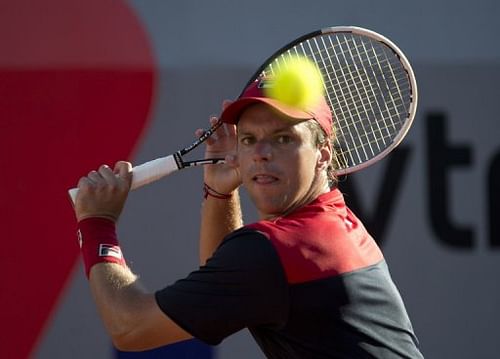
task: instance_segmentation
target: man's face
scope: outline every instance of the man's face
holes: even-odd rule
[[[298,123],[292,122],[265,104],[258,104],[250,107],[243,112],[238,123],[238,161],[242,182],[256,206],[261,218],[271,218],[285,214],[311,201],[326,190],[324,181],[318,180],[318,175],[324,168],[323,162],[327,163],[329,156],[329,152],[325,154],[325,149],[319,149],[313,144],[312,133],[304,122]]]

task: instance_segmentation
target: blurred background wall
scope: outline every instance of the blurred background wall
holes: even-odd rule
[[[353,25],[375,30],[397,43],[413,64],[419,87],[419,106],[414,125],[402,145],[380,164],[344,179],[341,185],[347,200],[381,244],[393,276],[403,296],[424,354],[429,358],[493,358],[498,356],[500,235],[497,224],[500,214],[500,120],[498,112],[500,72],[500,3],[494,0],[462,1],[331,1],[263,0],[243,1],[77,0],[15,1],[0,0],[0,163],[0,218],[2,226],[0,264],[4,282],[0,294],[0,358],[17,358],[264,358],[246,331],[234,335],[215,348],[193,341],[151,352],[135,354],[115,352],[96,313],[78,255],[73,214],[65,191],[90,169],[126,158],[136,164],[176,150],[192,140],[195,129],[207,126],[209,116],[220,112],[221,100],[234,98],[260,63],[282,45],[303,34],[326,26]],[[132,193],[118,228],[126,260],[151,290],[160,288],[196,269],[202,177],[200,169],[191,169]],[[243,192],[246,223],[257,217]]]

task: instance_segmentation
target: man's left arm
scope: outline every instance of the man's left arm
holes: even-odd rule
[[[101,166],[98,171],[93,171],[79,181],[79,190],[75,203],[75,211],[78,223],[83,258],[92,293],[98,310],[106,328],[115,346],[119,349],[129,351],[145,350],[190,338],[192,336],[182,329],[159,308],[154,296],[143,288],[138,279],[127,267],[117,239],[115,226],[125,203],[130,187],[132,172],[130,163],[118,162],[113,172],[108,166]]]
[[[159,308],[153,293],[148,293],[139,282],[137,277],[126,267],[113,263],[98,263],[91,268],[89,280],[91,291],[101,317],[114,345],[120,350],[129,351],[147,350],[193,337],[182,329]]]

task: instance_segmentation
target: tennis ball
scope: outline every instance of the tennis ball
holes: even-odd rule
[[[266,96],[277,100],[293,107],[305,109],[310,107],[322,97],[324,89],[322,77],[320,72],[316,65],[310,60],[305,57],[299,56],[294,56],[281,63],[279,67],[281,69],[273,74],[274,84],[264,89]]]

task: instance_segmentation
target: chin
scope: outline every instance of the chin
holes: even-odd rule
[[[258,212],[260,217],[267,217],[271,216],[275,217],[280,215],[286,212],[288,208],[292,205],[290,202],[291,195],[286,191],[281,191],[278,194],[277,191],[251,191],[247,186],[247,190],[249,194],[253,204],[256,208]]]
[[[282,203],[281,202],[278,206],[277,204],[269,203],[269,201],[265,201],[268,203],[264,203],[260,202],[261,203],[254,202],[255,205],[259,214],[260,219],[261,218],[265,218],[276,217],[281,215],[286,212],[286,206]]]

